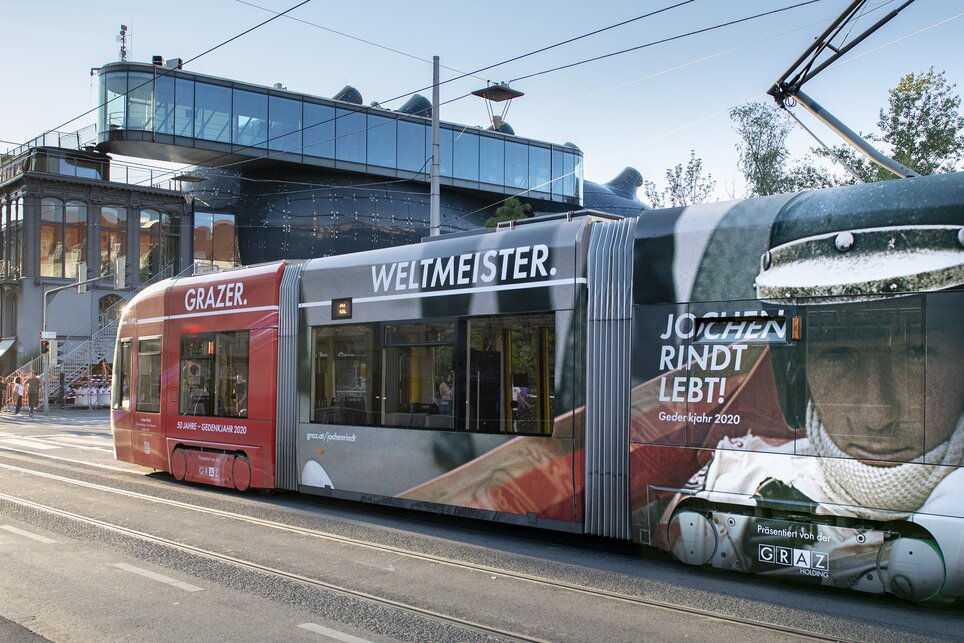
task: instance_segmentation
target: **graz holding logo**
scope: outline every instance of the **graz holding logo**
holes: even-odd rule
[[[765,563],[798,568],[801,575],[825,577],[829,578],[829,554],[823,552],[764,544],[759,544],[758,549],[758,561]]]

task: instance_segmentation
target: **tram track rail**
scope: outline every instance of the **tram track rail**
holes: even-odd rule
[[[240,522],[264,528],[278,530],[301,536],[398,556],[466,571],[481,573],[609,601],[690,616],[709,621],[739,626],[749,630],[819,641],[839,641],[844,639],[794,627],[736,616],[691,606],[581,585],[503,568],[455,559],[266,519],[77,479],[53,473],[0,463],[0,469],[35,476],[62,483]],[[261,564],[256,562],[194,546],[5,493],[0,493],[0,502],[13,503],[32,510],[46,513],[219,563],[232,565],[243,569],[379,605],[489,636],[524,641],[543,640],[437,612],[407,603]]]

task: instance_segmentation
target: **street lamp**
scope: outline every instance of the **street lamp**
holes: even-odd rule
[[[473,91],[472,94],[480,97],[486,100],[486,106],[490,121],[491,121],[493,130],[500,131],[512,100],[524,96],[524,92],[511,88],[508,83],[502,82],[487,85],[487,87]],[[498,102],[505,102],[501,115],[495,115],[492,104]]]

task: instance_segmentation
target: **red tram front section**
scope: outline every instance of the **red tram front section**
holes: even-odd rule
[[[172,473],[178,479],[240,489],[275,487],[275,425],[279,286],[284,270],[283,262],[255,267],[161,282],[140,292],[125,309],[120,325],[115,356],[112,421],[116,458]]]

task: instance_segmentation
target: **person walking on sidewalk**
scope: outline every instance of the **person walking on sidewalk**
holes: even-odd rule
[[[14,383],[15,415],[19,415],[22,405],[23,400],[24,388],[20,377],[16,377]]]
[[[30,375],[26,382],[26,390],[29,414],[32,417],[38,405],[38,401],[41,383],[40,378],[35,373]]]

